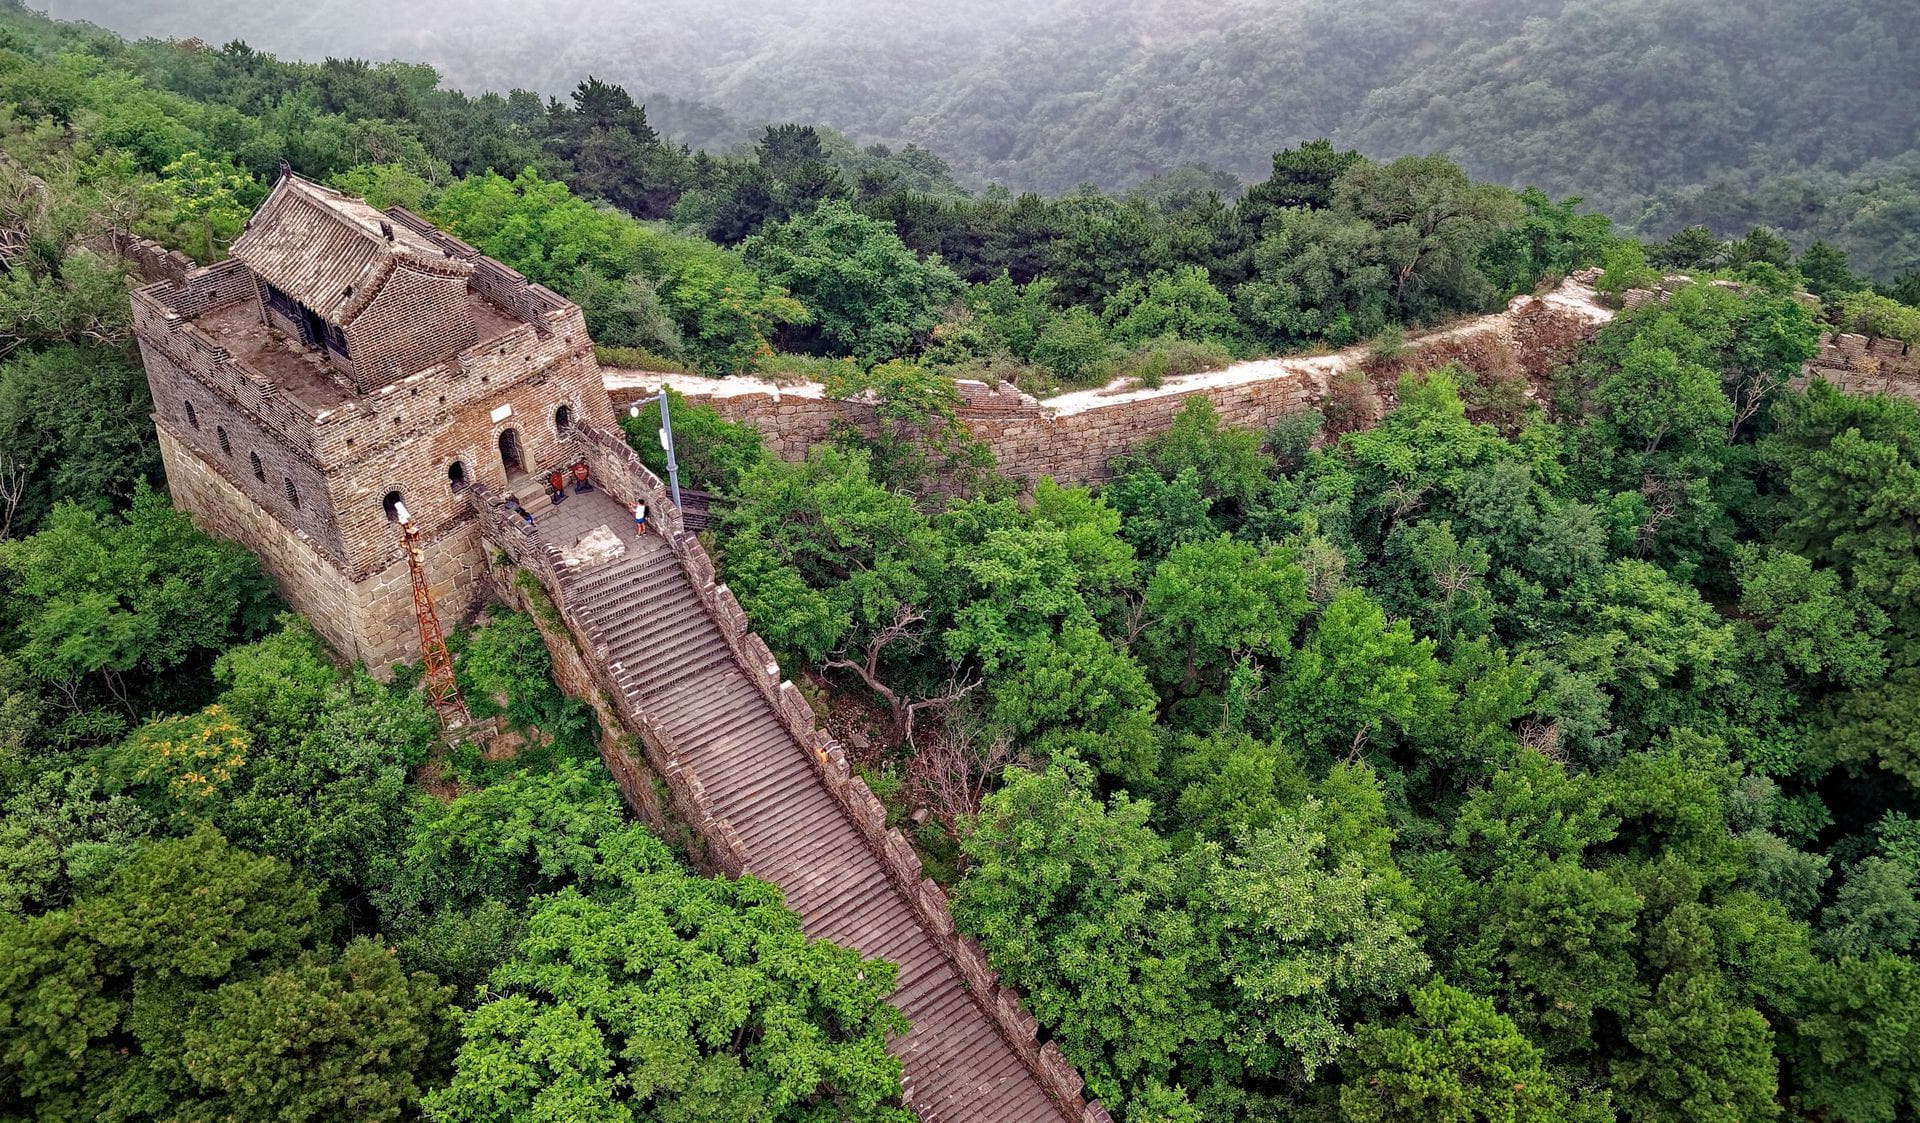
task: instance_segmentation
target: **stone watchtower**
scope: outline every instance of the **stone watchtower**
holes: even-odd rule
[[[402,500],[421,532],[433,598],[452,612],[465,606],[487,565],[479,529],[462,491],[474,480],[504,492],[518,475],[564,466],[571,458],[567,431],[579,420],[612,430],[615,421],[579,308],[401,208],[387,210],[284,173],[224,262],[134,292],[135,328],[155,405],[154,417],[173,499],[205,529],[245,545],[260,557],[285,598],[344,654],[383,673],[396,662],[420,659],[410,580],[393,511]]]

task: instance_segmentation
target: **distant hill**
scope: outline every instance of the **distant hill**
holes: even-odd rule
[[[1920,34],[1910,0],[1473,0],[1447,5],[1411,0],[987,0],[937,6],[910,0],[738,0],[658,0],[641,8],[615,0],[262,0],[239,6],[195,0],[58,0],[52,14],[92,19],[127,34],[237,38],[278,53],[426,59],[458,86],[564,91],[586,74],[715,106],[739,122],[794,120],[831,124],[861,141],[916,142],[946,155],[963,178],[1055,193],[1088,182],[1119,189],[1191,163],[1255,179],[1273,149],[1321,135],[1377,156],[1444,150],[1482,178],[1580,196],[1648,234],[1703,220],[1731,234],[1757,222],[1778,226],[1801,243],[1820,236],[1846,244],[1858,265],[1884,276],[1920,262]],[[698,107],[661,105],[660,121],[710,144],[744,136]]]

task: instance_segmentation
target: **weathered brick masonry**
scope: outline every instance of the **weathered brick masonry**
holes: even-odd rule
[[[381,211],[285,175],[226,263],[200,270],[143,246],[119,247],[151,282],[134,293],[135,330],[149,372],[160,444],[174,498],[203,528],[253,549],[284,594],[341,652],[380,671],[419,656],[410,575],[390,512],[402,500],[421,531],[430,594],[443,611],[462,611],[491,594],[533,609],[563,688],[592,705],[602,724],[601,754],[630,805],[657,829],[692,828],[695,860],[733,875],[749,871],[779,884],[811,933],[902,964],[902,983],[894,997],[915,1027],[889,1046],[903,1057],[907,1099],[928,1123],[1111,1123],[1101,1106],[1081,1099],[1082,1080],[990,970],[979,947],[956,934],[942,891],[922,876],[916,857],[778,668],[655,479],[622,440],[578,308],[403,210]],[[645,497],[660,532],[585,576],[547,537],[592,521],[591,533],[627,529],[626,505]],[[539,473],[585,459],[600,487],[557,510],[543,506]],[[492,548],[541,579],[552,605],[492,561]],[[509,493],[543,515],[534,537],[502,506]]]
[[[1335,373],[1364,361],[1363,348],[1328,356],[1247,362],[1219,371],[1171,379],[1161,388],[1112,387],[1039,401],[1006,383],[991,388],[977,381],[959,381],[959,417],[971,434],[991,447],[1002,472],[1030,480],[1044,475],[1067,484],[1107,479],[1113,459],[1168,429],[1189,399],[1205,397],[1225,424],[1263,429],[1322,400]],[[863,402],[829,399],[818,385],[780,387],[748,380],[706,380],[633,371],[608,371],[609,393],[619,407],[667,383],[729,419],[759,429],[775,456],[797,460],[828,437],[834,421],[868,425],[872,409]],[[1539,377],[1557,352],[1553,340],[1590,333],[1612,313],[1597,303],[1590,285],[1571,280],[1546,298],[1518,298],[1505,313],[1480,318],[1413,340],[1413,347],[1430,349],[1437,363],[1457,358],[1476,365],[1483,355],[1518,364],[1527,375]],[[1387,404],[1375,390],[1363,408],[1377,417]]]
[[[1850,334],[1831,334],[1823,338],[1819,354],[1806,365],[1806,378],[1824,378],[1846,392],[1856,394],[1885,393],[1920,403],[1920,349],[1898,340]]]
[[[170,259],[160,258],[162,279],[134,293],[135,330],[147,369],[175,501],[209,527],[260,552],[281,590],[341,651],[380,672],[420,656],[392,500],[403,501],[424,536],[430,584],[457,606],[486,563],[462,488],[473,481],[506,488],[509,475],[567,464],[566,431],[576,420],[610,425],[613,417],[579,308],[401,210],[384,215],[325,188],[285,175],[237,245],[235,259],[174,277]]]

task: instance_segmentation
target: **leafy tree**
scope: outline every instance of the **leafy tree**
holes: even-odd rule
[[[1846,1123],[1890,1123],[1920,1106],[1920,1072],[1915,1071],[1915,1059],[1920,1056],[1916,1011],[1920,1006],[1920,970],[1911,959],[1880,953],[1865,959],[1847,959],[1823,965],[1810,979],[1806,1013],[1796,1021],[1790,1038],[1795,1105]]]
[[[1386,1123],[1397,1120],[1443,1123],[1544,1123],[1575,1118],[1598,1120],[1612,1117],[1600,1104],[1582,1102],[1576,1110],[1565,1088],[1545,1064],[1541,1052],[1492,1003],[1436,979],[1411,993],[1412,1016],[1379,1025],[1361,1025],[1355,1032],[1355,1046],[1342,1066],[1347,1078],[1340,1092],[1339,1118],[1345,1123]]]
[[[1000,728],[1045,754],[1073,752],[1135,791],[1151,783],[1157,771],[1159,749],[1152,730],[1157,699],[1138,663],[1085,623],[1069,621],[1057,635],[1036,635],[1008,668],[1008,674],[992,688],[992,718]]]
[[[885,223],[858,214],[844,203],[828,202],[814,212],[770,227],[746,241],[742,248],[746,260],[771,283],[789,291],[808,311],[819,350],[877,361],[909,354],[921,346],[960,292],[960,281],[938,259],[920,260]]]
[[[1253,277],[1234,291],[1236,310],[1261,343],[1280,349],[1317,343],[1343,346],[1374,335],[1386,326],[1392,314],[1390,286],[1391,271],[1379,229],[1365,219],[1342,210],[1282,211],[1266,224],[1264,235],[1253,252]]]
[[[1475,308],[1486,302],[1495,291],[1479,267],[1479,258],[1508,229],[1519,222],[1520,208],[1509,191],[1470,182],[1464,171],[1444,157],[1404,157],[1387,164],[1359,163],[1342,175],[1335,188],[1336,206],[1365,220],[1380,231],[1381,260],[1388,273],[1391,298],[1400,319],[1418,321],[1443,312]]]
[[[1103,374],[1113,353],[1113,347],[1106,329],[1098,317],[1083,307],[1073,306],[1048,318],[1032,344],[1031,358],[1044,365],[1060,378],[1070,382],[1081,381]]]
[[[1325,609],[1291,662],[1284,685],[1273,693],[1275,724],[1315,749],[1357,752],[1374,735],[1391,724],[1404,729],[1443,702],[1438,665],[1433,656],[1431,641],[1416,639],[1404,619],[1389,625],[1380,607],[1360,589],[1340,593]]]
[[[1596,396],[1620,444],[1635,448],[1648,458],[1668,445],[1685,452],[1697,449],[1723,434],[1733,415],[1732,406],[1721,391],[1718,373],[1703,366],[1685,362],[1673,352],[1638,338],[1630,346],[1617,372],[1601,385]]]
[[[780,656],[813,662],[842,645],[857,625],[860,642],[896,620],[903,605],[927,606],[936,588],[941,541],[908,497],[889,491],[870,478],[868,453],[824,445],[811,449],[804,463],[790,464],[768,461],[741,476],[738,504],[726,511],[723,562],[726,577],[757,629]]]
[[[1428,971],[1428,961],[1409,931],[1412,919],[1397,908],[1396,873],[1369,868],[1359,855],[1330,844],[1320,824],[1321,804],[1311,800],[1296,811],[1282,815],[1274,825],[1237,839],[1211,874],[1206,888],[1220,928],[1220,949],[1236,1024],[1226,1047],[1255,1076],[1271,1077],[1296,1072],[1310,1079],[1346,1047],[1350,1022],[1392,1003]]]
[[[1777,232],[1764,227],[1754,227],[1742,238],[1732,243],[1729,248],[1729,265],[1736,269],[1755,263],[1763,263],[1784,270],[1792,267],[1791,247]]]
[[[1734,553],[1742,591],[1740,605],[1759,625],[1754,631],[1759,652],[1755,662],[1775,661],[1806,677],[1818,675],[1841,686],[1860,686],[1880,679],[1888,669],[1881,636],[1888,626],[1885,614],[1856,593],[1845,592],[1833,571],[1816,571],[1804,557],[1782,551],[1765,553],[1749,546]]]
[[[834,435],[842,444],[870,447],[876,476],[886,485],[910,490],[923,484],[930,473],[941,473],[957,490],[970,491],[993,460],[988,446],[973,439],[958,418],[959,395],[952,381],[919,364],[895,360],[863,369],[848,363],[828,375],[824,387],[830,397],[862,401],[872,406],[874,423],[870,431],[856,432],[851,424],[841,424]]]
[[[154,188],[157,201],[166,208],[176,229],[193,231],[192,249],[197,260],[212,261],[223,255],[225,246],[239,234],[250,212],[254,185],[250,177],[226,161],[189,150],[161,170],[161,178]]]
[[[1857,591],[1891,614],[1903,628],[1911,625],[1913,594],[1920,589],[1920,568],[1912,564],[1920,543],[1911,513],[1920,508],[1920,412],[1907,403],[1887,398],[1851,398],[1817,381],[1804,394],[1786,397],[1777,405],[1777,430],[1762,446],[1778,476],[1780,490],[1778,542],[1818,564],[1834,567]]]
[[[0,545],[0,567],[12,592],[0,617],[8,643],[39,680],[77,704],[79,689],[100,688],[132,717],[143,702],[192,697],[196,671],[203,674],[213,652],[263,632],[275,600],[258,562],[240,547],[208,538],[161,497],[142,487],[124,521],[65,505],[56,508],[45,529],[29,538]]]
[[[447,805],[422,805],[410,827],[405,849],[373,896],[390,923],[409,928],[435,909],[475,907],[488,900],[516,902],[569,885],[592,885],[611,876],[608,857],[644,831],[623,821],[618,794],[604,775],[565,761],[549,772],[524,772],[487,787],[464,793]]]
[[[337,959],[311,953],[284,969],[221,987],[189,1017],[178,1062],[194,1087],[195,1110],[210,1118],[264,1115],[288,1121],[334,1119],[346,1115],[361,1120],[405,1119],[422,1098],[424,1084],[450,1044],[446,1015],[447,991],[424,972],[405,973],[390,950],[364,938],[350,943]]]
[[[1517,195],[1524,212],[1519,224],[1496,240],[1483,254],[1482,268],[1492,282],[1507,294],[1528,291],[1544,277],[1569,274],[1580,268],[1606,264],[1610,256],[1626,243],[1614,235],[1606,215],[1576,213],[1582,199],[1572,197],[1556,204],[1543,192],[1531,187]]]
[[[637,831],[607,842],[608,878],[591,896],[569,887],[541,901],[516,957],[495,970],[489,999],[464,1016],[453,1081],[426,1098],[429,1117],[447,1121],[546,1118],[802,1120],[825,1118],[901,1123],[912,1116],[899,1106],[901,1063],[884,1049],[889,1038],[907,1030],[905,1019],[885,1001],[896,979],[895,967],[807,937],[774,888],[754,880],[696,879],[679,870],[661,844]]]
[[[1854,291],[1840,294],[1835,321],[1841,330],[1899,340],[1908,344],[1920,343],[1920,310],[1869,291]]]
[[[566,186],[527,169],[510,180],[493,173],[468,177],[441,192],[431,214],[437,222],[534,279],[568,294],[579,290],[591,306],[595,286],[643,277],[672,323],[682,346],[692,358],[720,373],[748,371],[772,353],[769,338],[781,325],[805,320],[807,312],[783,291],[761,279],[737,254],[702,240],[669,234],[610,210],[597,209],[571,193]]]
[[[143,483],[153,483],[161,477],[158,452],[149,417],[152,405],[143,371],[121,354],[92,347],[60,345],[42,351],[17,354],[0,368],[0,462],[0,470],[14,475],[21,485],[17,500],[0,499],[0,529],[18,536],[35,530],[60,501],[125,508]],[[116,298],[125,301],[116,284]]]
[[[363,199],[370,205],[383,211],[394,206],[400,206],[418,213],[426,213],[435,191],[434,185],[410,168],[397,163],[357,165],[331,178],[330,184],[349,194]]]
[[[1218,1035],[1220,1014],[1206,1000],[1205,980],[1214,958],[1195,919],[1180,907],[1183,874],[1164,844],[1146,824],[1150,806],[1120,795],[1105,807],[1056,765],[1043,774],[1011,770],[1001,790],[988,798],[964,847],[974,863],[953,897],[957,922],[984,941],[993,967],[1027,996],[1029,1004],[1101,1100],[1116,1103],[1151,1082],[1166,1082],[1178,1051]]]
[[[1857,769],[1869,764],[1894,773],[1910,785],[1920,787],[1920,700],[1920,668],[1904,665],[1892,671],[1885,680],[1840,695],[1821,735],[1821,744],[1837,760]]]
[[[1920,944],[1920,874],[1906,864],[1883,857],[1869,857],[1850,871],[1822,916],[1822,941],[1834,957],[1864,959],[1881,952],[1906,953]]]
[[[1273,154],[1272,173],[1267,180],[1249,188],[1241,207],[1245,220],[1256,227],[1277,211],[1296,208],[1313,210],[1329,208],[1334,201],[1334,186],[1348,170],[1365,161],[1357,151],[1337,152],[1329,140],[1321,138]]]
[[[1571,670],[1588,673],[1613,692],[1618,719],[1637,730],[1663,729],[1725,681],[1732,632],[1691,587],[1681,584],[1650,563],[1625,559],[1613,563],[1595,580],[1575,593],[1576,625],[1557,647],[1556,653]]]
[[[1735,1003],[1715,975],[1689,973],[1669,975],[1655,986],[1652,997],[1630,1015],[1623,1031],[1641,1054],[1615,1063],[1613,1086],[1620,1111],[1629,1117],[1653,1118],[1668,1115],[1721,1123],[1778,1118],[1776,1065],[1768,1025],[1759,1012]]]
[[[4,1094],[9,1109],[49,1120],[91,1119],[161,1110],[177,1095],[190,1104],[198,1095],[183,1068],[181,1049],[192,1005],[226,982],[290,960],[313,934],[317,918],[316,897],[280,863],[233,849],[209,826],[188,837],[142,846],[100,892],[80,898],[68,909],[0,922],[0,961],[9,965],[0,992],[0,1016],[9,1043],[0,1058],[10,1077]],[[402,1055],[379,1063],[409,1072],[413,1058]],[[337,1086],[313,1091],[317,1099],[346,1091]]]
[[[1795,269],[1805,280],[1809,290],[1820,296],[1856,291],[1864,286],[1852,271],[1847,254],[1822,240],[1815,240],[1795,263]]]
[[[761,434],[748,425],[727,421],[710,405],[688,402],[682,393],[667,386],[677,459],[687,485],[725,494],[736,493],[741,476],[767,459]],[[651,470],[664,479],[666,475],[665,449],[659,444],[660,408],[657,402],[643,407],[638,417],[622,417],[621,425],[629,443]]]
[[[1185,692],[1199,685],[1217,686],[1229,667],[1248,655],[1274,655],[1288,649],[1295,628],[1308,609],[1304,572],[1286,551],[1260,549],[1224,536],[1175,547],[1155,570],[1147,585],[1146,612],[1150,623],[1142,636],[1159,680]]]
[[[1178,793],[1172,804],[1173,818],[1184,830],[1175,840],[1190,836],[1224,844],[1277,822],[1283,814],[1305,801],[1310,785],[1292,754],[1278,742],[1260,741],[1240,732],[1224,732],[1211,735],[1183,737],[1177,744],[1169,771],[1172,788]]]
[[[1651,247],[1648,257],[1650,263],[1661,268],[1706,269],[1717,268],[1726,263],[1729,250],[1728,244],[1703,225],[1693,225],[1679,230],[1665,242]]]
[[[424,762],[438,735],[438,723],[417,693],[382,686],[361,670],[343,679],[333,667],[325,646],[304,619],[286,618],[282,631],[256,644],[231,649],[215,666],[215,675],[224,685],[220,710],[252,733],[247,759],[229,796],[209,812],[216,825],[235,842],[298,867],[334,900],[349,899],[374,882],[376,868],[393,859],[389,847],[405,835],[408,771]]]
[[[663,143],[647,119],[645,107],[636,104],[624,89],[589,76],[571,92],[571,106],[555,101],[548,106],[545,125],[547,148],[572,164],[572,185],[586,196],[605,199],[642,218],[665,217],[690,179],[686,154]]]
[[[1169,337],[1233,346],[1241,334],[1227,297],[1212,285],[1205,270],[1197,266],[1186,266],[1171,274],[1157,274],[1144,283],[1130,282],[1106,300],[1105,313],[1113,340],[1133,346],[1157,338]]]

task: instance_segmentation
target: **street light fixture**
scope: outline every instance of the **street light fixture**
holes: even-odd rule
[[[630,407],[629,416],[638,419],[643,405],[658,402],[661,412],[661,426],[657,434],[666,456],[666,465],[669,476],[672,501],[677,510],[682,507],[676,455],[671,424],[667,390],[664,386],[659,393],[636,401]]]

